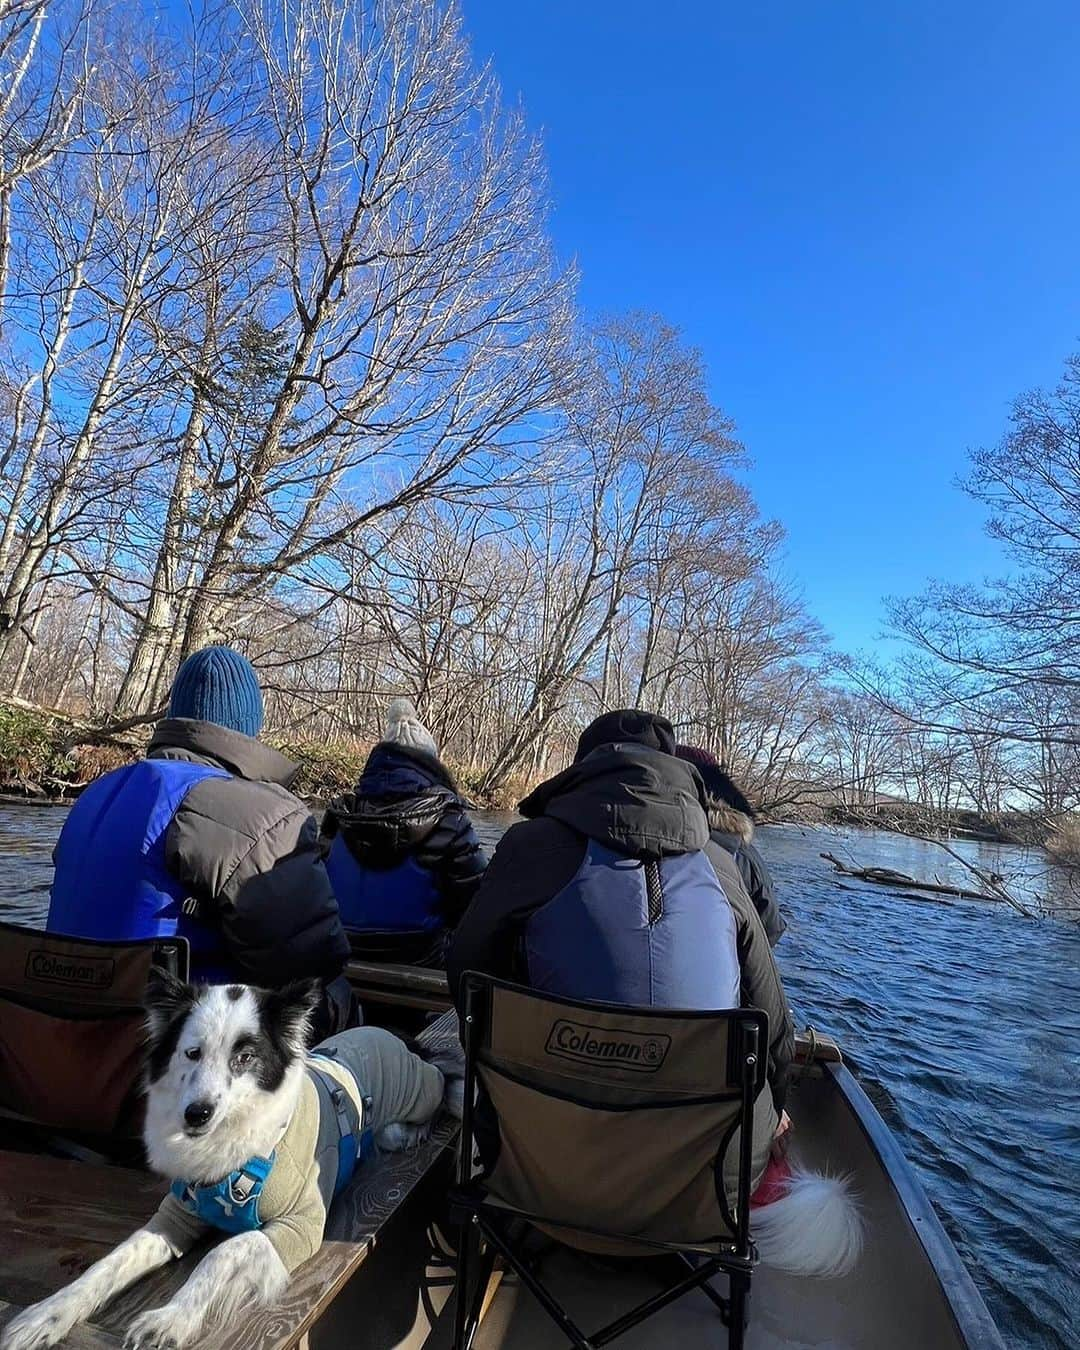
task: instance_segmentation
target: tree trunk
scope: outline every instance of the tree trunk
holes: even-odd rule
[[[144,713],[153,709],[158,679],[170,650],[178,616],[176,611],[177,583],[183,545],[183,528],[193,493],[197,450],[205,425],[205,408],[203,395],[196,384],[193,390],[192,408],[181,442],[179,460],[170,495],[162,543],[157,555],[145,614],[116,701],[114,712],[117,716]]]

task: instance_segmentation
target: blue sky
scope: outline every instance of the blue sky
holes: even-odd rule
[[[788,527],[787,570],[799,583],[810,608],[844,648],[870,648],[883,625],[882,596],[917,591],[931,575],[973,581],[1002,567],[997,548],[982,536],[980,510],[953,487],[970,446],[997,440],[1015,394],[1057,380],[1065,355],[1080,346],[1080,9],[1075,0],[956,0],[888,5],[877,0],[742,0],[462,0],[477,56],[491,55],[508,95],[523,99],[531,123],[545,132],[556,207],[553,226],[559,250],[580,260],[583,303],[592,310],[653,309],[673,320],[706,355],[715,399],[734,418],[755,462],[749,479],[763,509]]]

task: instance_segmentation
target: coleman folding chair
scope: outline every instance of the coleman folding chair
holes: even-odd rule
[[[141,1106],[139,1087],[145,1037],[144,995],[151,967],[158,966],[183,979],[188,978],[188,941],[178,938],[123,942],[106,942],[76,938],[4,923],[0,925],[0,1118],[34,1131],[60,1131],[97,1142],[135,1139],[139,1133]]]
[[[768,1018],[758,1010],[707,1012],[625,1007],[560,999],[470,973],[464,979],[465,1103],[457,1184],[451,1195],[451,1218],[462,1226],[456,1287],[454,1350],[471,1350],[494,1260],[503,1257],[577,1350],[604,1346],[690,1291],[700,1289],[718,1307],[732,1350],[743,1346],[754,1252],[748,1226],[754,1146],[754,1102],[765,1087]],[[579,1250],[612,1255],[677,1254],[682,1277],[608,1325],[586,1335],[524,1257],[521,1235],[532,1227]],[[497,1118],[500,1145],[497,1161],[484,1177],[472,1178],[476,1086]],[[728,1277],[729,1293],[723,1297],[709,1282],[721,1272]]]

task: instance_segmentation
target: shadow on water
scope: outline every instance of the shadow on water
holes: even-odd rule
[[[1070,1350],[1079,1344],[1080,1302],[1075,1274],[1080,1262],[1080,926],[1053,920],[1028,921],[1002,905],[914,898],[845,878],[841,886],[818,854],[827,850],[868,865],[969,884],[962,869],[931,845],[891,834],[780,827],[763,830],[758,841],[774,873],[790,928],[777,949],[798,1025],[810,1022],[838,1038],[873,1101],[895,1132],[992,1309],[1008,1344],[1047,1350]],[[51,848],[62,821],[62,810],[0,808],[0,918],[39,923],[47,911]],[[1065,873],[1049,871],[1042,856],[994,845],[964,845],[978,864],[1064,895],[1073,883]],[[514,817],[491,813],[477,819],[484,843],[491,847]]]

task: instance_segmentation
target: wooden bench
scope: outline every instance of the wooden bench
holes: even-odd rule
[[[0,1327],[23,1308],[60,1289],[145,1222],[158,1205],[165,1191],[164,1183],[146,1172],[67,1161],[34,1154],[0,1152]],[[308,1334],[366,1262],[394,1219],[430,1176],[440,1186],[442,1169],[449,1175],[450,1159],[458,1130],[457,1122],[444,1116],[426,1142],[412,1153],[387,1155],[361,1168],[333,1206],[321,1250],[295,1273],[282,1303],[200,1343],[208,1350],[285,1350],[304,1345]],[[167,1303],[206,1251],[205,1246],[143,1280],[99,1312],[93,1321],[72,1335],[66,1343],[78,1350],[98,1350],[120,1346],[127,1326],[137,1313]],[[431,1046],[457,1037],[456,1020],[452,1014],[439,1018],[418,1039]],[[422,1233],[426,1216],[417,1214],[408,1218]]]

